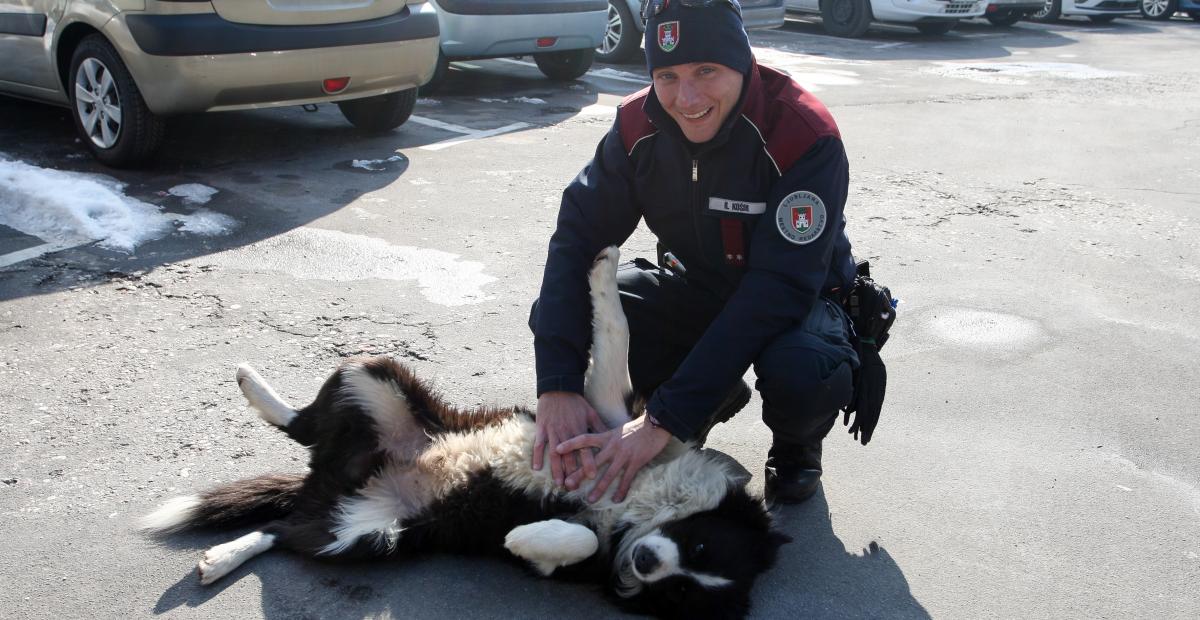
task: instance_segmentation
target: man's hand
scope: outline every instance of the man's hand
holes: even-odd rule
[[[569,475],[579,474],[591,480],[596,474],[596,466],[590,449],[579,449],[578,454],[553,449],[560,443],[586,434],[589,430],[593,432],[604,431],[606,427],[595,410],[590,406],[582,395],[571,392],[554,391],[544,393],[539,397],[536,414],[536,431],[532,459],[533,470],[541,470],[544,462],[544,456],[548,448],[551,473],[556,485],[562,486]]]
[[[665,448],[671,437],[670,431],[650,425],[644,415],[627,423],[620,428],[597,434],[590,434],[577,437],[559,444],[555,450],[560,454],[569,454],[575,451],[590,448],[601,449],[595,460],[595,466],[610,464],[608,469],[594,487],[588,498],[589,503],[599,500],[616,477],[621,473],[621,482],[613,498],[614,503],[623,501],[637,473]],[[567,488],[576,489],[581,481],[580,472],[574,472],[566,481]]]

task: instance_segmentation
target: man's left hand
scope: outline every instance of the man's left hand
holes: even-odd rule
[[[598,501],[619,474],[622,479],[613,498],[614,503],[623,501],[637,473],[665,448],[671,437],[670,431],[650,425],[644,415],[619,427],[603,433],[581,435],[559,444],[555,451],[562,456],[585,448],[600,449],[594,462],[598,468],[605,464],[609,465],[607,470],[594,486],[588,498],[589,503]],[[568,477],[565,483],[568,489],[577,489],[583,477],[581,469]]]

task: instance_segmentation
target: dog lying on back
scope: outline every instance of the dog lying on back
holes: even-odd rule
[[[311,404],[299,410],[289,406],[250,366],[239,366],[237,377],[242,392],[261,417],[312,451],[308,474],[258,476],[171,500],[143,520],[144,529],[165,533],[192,527],[230,529],[259,524],[258,530],[207,550],[198,566],[201,583],[210,584],[260,553],[279,547],[318,558],[363,559],[402,557],[416,550],[511,555],[526,561],[541,575],[601,582],[626,609],[679,618],[742,617],[749,610],[752,581],[773,564],[778,547],[790,539],[773,528],[762,500],[748,495],[741,478],[722,459],[675,442],[640,472],[623,502],[612,502],[612,489],[595,504],[585,501],[591,482],[572,492],[555,485],[547,468],[537,472],[530,467],[535,428],[533,413],[521,408],[454,409],[401,363],[385,356],[346,362],[328,378]],[[618,249],[609,247],[598,256],[590,274],[595,332],[585,395],[611,429],[630,420],[631,391],[627,369],[628,331],[615,284]]]

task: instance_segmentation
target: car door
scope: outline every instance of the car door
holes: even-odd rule
[[[819,0],[785,0],[785,8],[790,11],[799,11],[816,13],[820,11]]]
[[[63,3],[59,0],[0,0],[0,82],[8,82],[39,89],[59,90],[55,75],[54,66],[47,42],[50,38],[49,34],[61,13]]]

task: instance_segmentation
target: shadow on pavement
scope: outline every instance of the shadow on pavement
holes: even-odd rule
[[[113,170],[98,163],[87,153],[75,133],[69,110],[0,96],[0,116],[7,120],[0,132],[5,157],[43,168],[106,175],[124,184],[123,194],[168,212],[189,214],[201,208],[231,216],[239,225],[232,233],[208,237],[176,233],[138,245],[133,252],[110,250],[88,243],[0,268],[0,301],[47,294],[147,272],[164,265],[252,244],[314,222],[398,181],[407,171],[413,150],[469,135],[438,125],[442,118],[461,129],[482,132],[513,124],[509,132],[527,131],[563,122],[598,100],[595,88],[581,82],[564,85],[533,76],[538,70],[505,63],[500,74],[479,71],[481,77],[450,85],[446,92],[459,101],[422,100],[413,115],[434,118],[424,124],[413,119],[394,131],[378,135],[364,134],[347,123],[335,105],[321,105],[314,113],[295,107],[180,116],[168,119],[167,137],[155,161],[141,170]],[[49,240],[0,225],[0,255],[30,250]],[[220,190],[209,202],[199,207],[167,192],[172,186],[200,183]],[[544,98],[545,104],[536,105],[512,99],[517,95]],[[500,103],[481,101],[493,97],[508,98]],[[375,162],[368,170],[360,163]]]
[[[597,585],[568,583],[536,577],[513,561],[487,557],[423,554],[399,560],[348,564],[324,563],[282,551],[273,551],[252,560],[211,586],[202,586],[193,570],[161,594],[152,611],[157,616],[181,607],[202,608],[235,582],[248,576],[261,580],[262,616],[278,620],[305,618],[356,619],[366,617],[424,618],[528,618],[564,615],[573,619],[608,618],[621,614]],[[928,620],[931,616],[913,596],[901,568],[885,549],[873,541],[861,554],[848,551],[835,533],[823,491],[803,505],[778,507],[773,511],[777,526],[795,540],[782,548],[776,566],[760,578],[754,590],[753,618],[876,618]],[[235,539],[245,532],[179,534],[160,541],[172,549],[195,548],[197,560],[203,548]]]
[[[782,548],[776,566],[756,584],[754,616],[762,618],[836,618],[840,619],[875,618],[928,620],[931,616],[913,596],[901,568],[884,548],[873,541],[861,554],[848,550],[834,532],[829,507],[822,490],[802,505],[776,507],[773,511],[778,527],[794,539]]]

